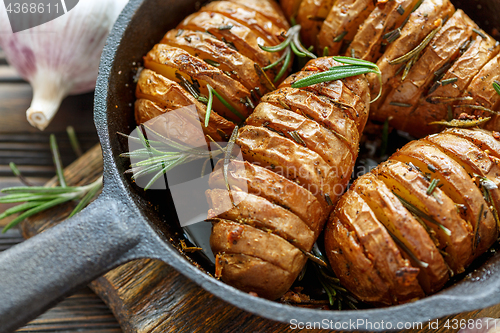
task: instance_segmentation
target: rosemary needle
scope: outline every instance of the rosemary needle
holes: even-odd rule
[[[500,95],[500,82],[496,80],[495,80],[492,85],[493,85],[493,87],[498,95]]]
[[[208,90],[209,95],[206,109],[205,122],[204,124],[205,128],[208,127],[209,122],[212,109],[213,98],[213,94],[212,92],[213,88],[208,84],[206,86]]]

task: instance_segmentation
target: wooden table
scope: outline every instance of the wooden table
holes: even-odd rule
[[[18,331],[20,332],[132,332],[286,332],[290,330],[288,325],[275,322],[252,315],[236,308],[214,297],[163,263],[152,261],[144,261],[139,265],[133,264],[128,268],[112,272],[92,285],[111,307],[122,325],[120,326],[110,310],[87,286]],[[14,161],[33,184],[44,184],[55,174],[48,145],[49,133],[55,133],[59,142],[64,164],[67,165],[76,158],[70,147],[65,131],[67,125],[73,125],[85,151],[98,142],[92,119],[92,94],[71,97],[66,99],[57,115],[45,132],[40,132],[28,124],[25,117],[25,111],[29,106],[32,93],[30,86],[20,78],[12,68],[8,67],[0,49],[0,155],[0,188],[21,184],[11,173],[7,163]],[[454,320],[485,317],[500,317],[500,306],[449,317]],[[18,229],[14,229],[0,236],[0,252],[16,244],[23,240]],[[141,281],[141,277],[148,271],[156,270],[156,280]],[[436,332],[424,326],[422,330],[408,330],[404,332]],[[0,213],[9,206],[1,204]],[[441,326],[438,332],[450,332]],[[0,227],[8,223],[7,219],[0,222]]]

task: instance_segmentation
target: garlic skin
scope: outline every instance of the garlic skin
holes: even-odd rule
[[[95,87],[97,77],[100,58],[107,36],[116,19],[128,0],[80,0],[74,8],[65,14],[53,20],[27,30],[13,33],[9,21],[5,6],[0,3],[0,46],[3,50],[9,63],[13,66],[24,79],[31,83],[33,90],[33,98],[30,108],[26,111],[28,120],[30,124],[42,130],[46,128],[56,113],[64,97],[71,94],[78,94],[92,91]],[[43,18],[43,15],[30,15],[27,19],[34,21]]]

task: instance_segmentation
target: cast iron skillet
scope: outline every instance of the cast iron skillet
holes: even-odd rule
[[[141,189],[136,188],[124,174],[128,162],[117,156],[127,147],[117,138],[116,132],[130,133],[135,126],[131,106],[134,100],[133,67],[162,36],[167,30],[172,28],[184,17],[196,9],[196,0],[131,0],[115,24],[102,56],[95,98],[95,122],[102,146],[104,162],[104,190],[97,200],[75,217],[0,254],[0,332],[11,331],[38,315],[72,292],[113,268],[133,259],[144,258],[156,258],[166,262],[213,294],[238,307],[269,319],[285,322],[295,319],[304,322],[320,322],[324,320],[345,323],[361,320],[387,323],[383,328],[397,328],[397,322],[420,322],[465,311],[470,311],[500,303],[500,256],[494,255],[469,278],[437,294],[413,303],[385,308],[351,311],[328,311],[297,308],[251,296],[212,278],[202,269],[189,262],[171,242],[177,240],[180,229],[176,224],[176,215],[172,209],[154,210]],[[499,22],[500,0],[464,1],[463,7],[478,23]],[[477,4],[482,4],[482,11],[477,8]]]

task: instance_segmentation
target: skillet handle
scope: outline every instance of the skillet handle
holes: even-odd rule
[[[115,200],[102,195],[82,211],[70,219],[0,254],[0,332],[10,332],[28,322],[73,292],[120,264],[140,256],[141,228],[134,228],[134,219],[130,217],[130,212]]]

